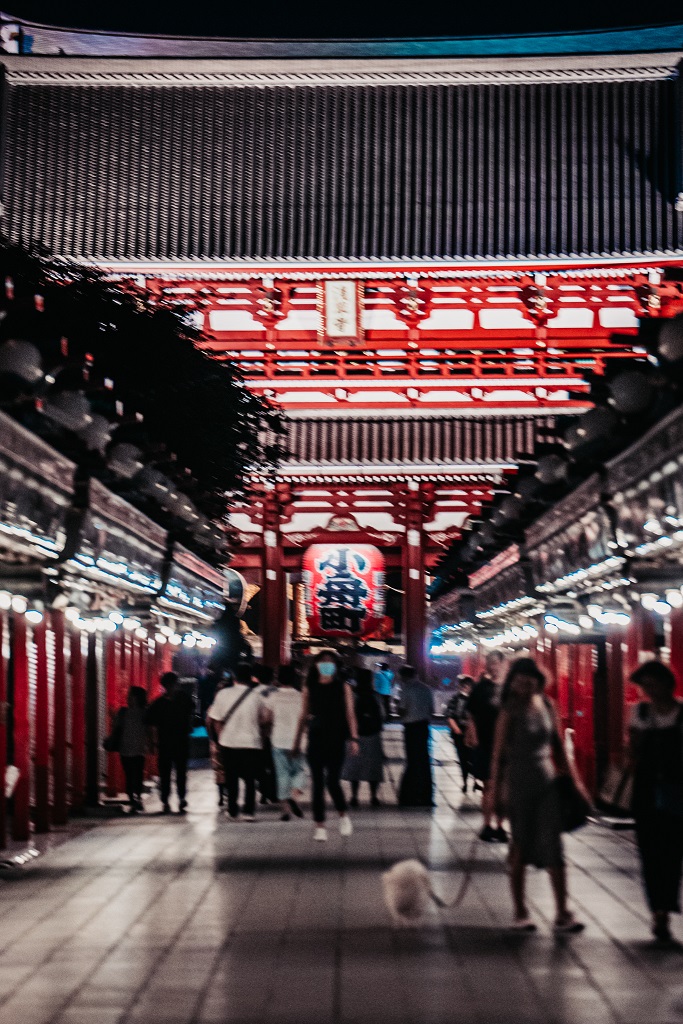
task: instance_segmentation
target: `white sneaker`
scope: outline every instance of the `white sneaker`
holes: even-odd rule
[[[244,822],[254,822],[257,820],[256,819],[255,815],[247,815],[243,814],[240,819]]]
[[[327,841],[327,829],[323,826],[317,826],[314,831],[313,837],[314,841],[323,842]]]
[[[339,820],[340,835],[343,837],[348,837],[352,835],[353,831],[353,826],[351,820],[348,815],[342,815]]]

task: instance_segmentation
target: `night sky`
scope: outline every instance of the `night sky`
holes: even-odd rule
[[[167,34],[295,38],[344,38],[456,36],[551,32],[680,22],[683,18],[681,0],[665,0],[655,5],[644,5],[641,0],[601,0],[558,3],[554,0],[525,0],[521,2],[457,3],[452,0],[436,3],[402,3],[326,0],[295,2],[291,0],[250,0],[174,2],[157,3],[123,0],[112,3],[94,3],[90,0],[5,0],[3,6],[8,13],[46,24]]]

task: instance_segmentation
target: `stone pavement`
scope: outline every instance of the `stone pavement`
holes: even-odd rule
[[[567,839],[575,910],[588,923],[584,934],[558,940],[551,936],[552,909],[546,876],[537,872],[530,877],[531,905],[540,929],[534,936],[517,936],[505,931],[511,915],[502,847],[472,842],[481,819],[473,802],[461,798],[459,775],[446,734],[435,730],[439,805],[435,811],[401,811],[393,804],[376,811],[363,807],[354,813],[354,836],[342,841],[333,821],[327,846],[311,842],[311,821],[280,823],[273,808],[262,811],[256,824],[229,822],[217,816],[212,776],[205,770],[191,774],[191,812],[184,818],[149,815],[100,823],[43,856],[20,879],[0,881],[0,1021],[4,1024],[347,1024],[565,1024],[668,1024],[679,1019],[666,1009],[683,980],[683,953],[652,948],[633,844],[628,835],[592,826]],[[472,847],[476,848],[472,883],[458,910],[431,911],[424,925],[414,930],[393,930],[382,902],[379,873],[398,859],[417,855],[433,868],[436,889],[447,898],[455,893]],[[396,755],[388,766],[387,801],[401,769]],[[399,730],[386,730],[386,751],[399,754]]]

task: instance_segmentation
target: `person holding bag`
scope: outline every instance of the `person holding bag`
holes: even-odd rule
[[[674,697],[675,676],[664,664],[654,660],[641,665],[631,676],[631,681],[641,688],[648,700],[635,706],[630,724],[630,760],[633,770],[633,787],[632,806],[645,891],[652,916],[652,932],[657,942],[666,945],[676,944],[670,930],[670,914],[680,912],[680,891],[683,866],[683,703]]]
[[[268,711],[257,680],[253,677],[252,668],[246,664],[237,665],[234,686],[219,691],[207,713],[207,731],[216,732],[223,765],[228,804],[227,812],[230,820],[239,821],[239,781],[243,779],[245,790],[242,821],[255,822],[256,777],[259,770],[262,747],[262,730],[268,719]]]
[[[501,694],[501,709],[496,725],[491,773],[492,793],[495,808],[500,813],[506,813],[510,822],[509,872],[515,914],[513,928],[522,931],[534,931],[537,927],[530,918],[525,899],[526,866],[530,864],[548,870],[556,905],[555,932],[559,934],[579,932],[584,927],[567,908],[567,882],[561,834],[563,830],[562,795],[557,779],[569,777],[573,793],[577,793],[589,804],[589,797],[574,774],[565,751],[554,706],[544,694],[545,678],[531,658],[520,658],[511,665]]]

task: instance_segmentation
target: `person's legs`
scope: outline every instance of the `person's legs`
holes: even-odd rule
[[[256,781],[257,775],[262,764],[262,752],[259,750],[246,748],[239,751],[240,768],[239,772],[245,784],[245,790],[243,810],[245,816],[250,817],[255,815]]]
[[[468,750],[464,742],[464,737],[461,735],[453,735],[453,741],[456,751],[460,767],[463,780],[463,792],[466,792],[469,774]]]
[[[378,790],[380,783],[378,782],[370,782],[369,784],[371,796],[371,802],[372,806],[377,806],[380,802],[378,796]]]
[[[360,783],[354,779],[350,784],[351,786],[352,798],[350,802],[350,806],[354,807],[358,807],[358,796]]]
[[[319,825],[324,825],[325,819],[325,762],[323,753],[316,741],[309,741],[308,760],[311,774],[312,790],[312,805],[314,822]]]
[[[136,799],[135,786],[134,788],[135,775],[133,762],[136,758],[120,755],[120,759],[125,778],[126,791],[132,811],[135,807]]]
[[[326,762],[326,780],[327,788],[336,810],[341,816],[347,813],[347,801],[340,783],[340,777],[345,757],[345,744],[332,746],[328,751]]]
[[[175,763],[176,787],[179,799],[182,805],[186,803],[187,783],[187,768],[189,756],[189,749],[184,746],[176,750],[174,759]]]
[[[172,757],[170,749],[166,748],[160,748],[158,752],[158,765],[160,797],[165,810],[168,806],[171,784]]]
[[[136,756],[131,759],[133,763],[132,768],[133,775],[132,782],[135,799],[138,805],[141,806],[141,799],[143,788],[145,757],[142,755]]]
[[[233,748],[219,747],[220,752],[224,769],[225,786],[227,792],[228,806],[229,817],[236,818],[239,813],[238,799],[239,789],[239,776],[236,756],[236,752]]]
[[[521,852],[518,846],[513,842],[510,847],[509,856],[509,875],[515,915],[516,920],[520,921],[529,918],[525,898],[526,867],[522,861]]]

